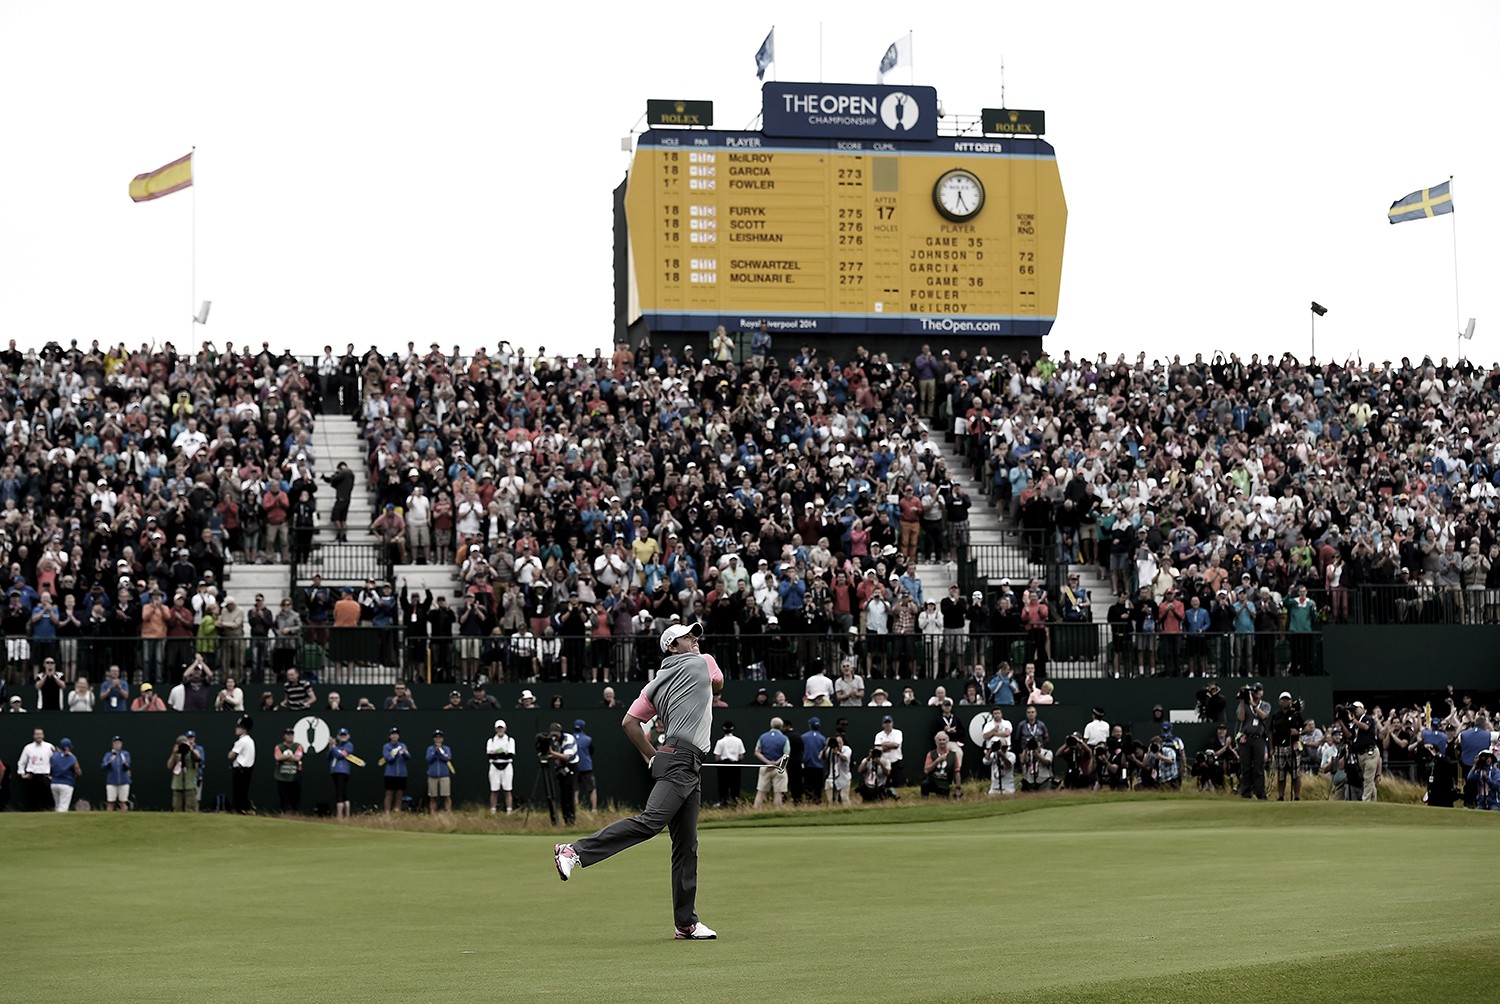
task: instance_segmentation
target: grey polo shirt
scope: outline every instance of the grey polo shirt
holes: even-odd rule
[[[663,725],[665,735],[691,744],[704,753],[712,749],[712,687],[707,661],[700,655],[685,653],[667,656],[661,664],[656,676],[643,688],[642,694],[654,706]]]

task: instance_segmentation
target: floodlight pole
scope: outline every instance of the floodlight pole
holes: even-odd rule
[[[1310,302],[1311,330],[1310,359],[1315,358],[1316,354],[1316,322],[1318,317],[1327,312],[1327,308],[1322,306],[1316,301]]]

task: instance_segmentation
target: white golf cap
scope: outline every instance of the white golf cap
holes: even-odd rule
[[[1293,695],[1288,691],[1284,691],[1279,694],[1279,699],[1292,699]]]
[[[506,722],[502,719],[497,719],[494,724],[494,727],[497,729],[506,727]]]
[[[695,623],[689,626],[674,624],[668,627],[662,634],[660,638],[660,648],[662,652],[667,652],[675,641],[682,637],[689,635],[700,638],[703,634],[703,629],[701,623]]]

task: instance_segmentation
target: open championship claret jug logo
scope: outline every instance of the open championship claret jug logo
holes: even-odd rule
[[[919,101],[901,90],[886,95],[880,106],[880,117],[885,126],[894,131],[911,131],[920,119]]]
[[[294,737],[296,741],[302,743],[310,752],[322,752],[329,746],[331,738],[331,731],[329,725],[320,718],[315,716],[307,716],[297,721],[294,727]]]

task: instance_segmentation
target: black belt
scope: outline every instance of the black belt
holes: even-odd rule
[[[708,754],[689,744],[680,741],[672,740],[672,745],[665,744],[658,747],[656,752],[667,753],[674,753],[679,752],[690,753],[700,761],[705,760]]]

